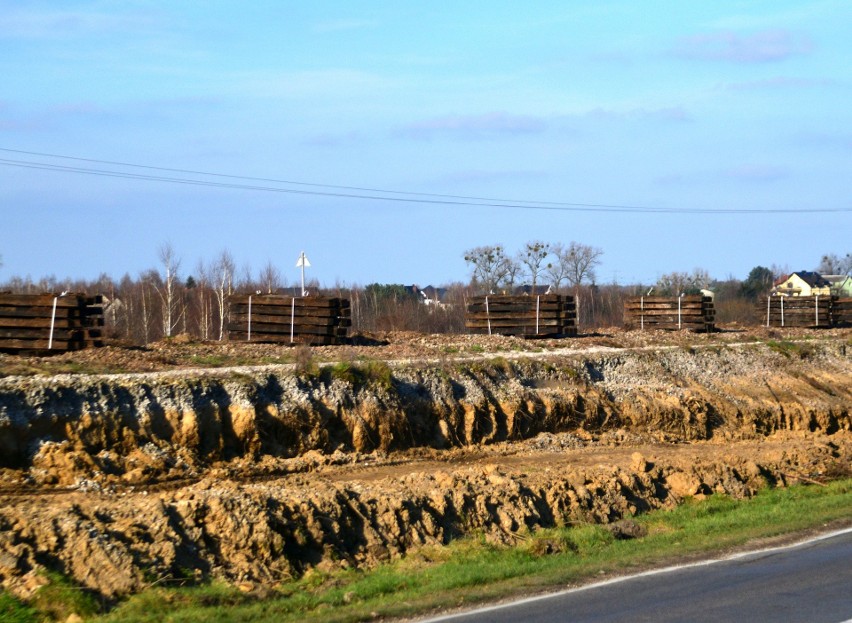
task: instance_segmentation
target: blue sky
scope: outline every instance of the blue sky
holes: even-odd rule
[[[118,278],[157,266],[158,247],[169,242],[181,258],[184,275],[228,249],[239,265],[255,272],[271,260],[291,283],[299,279],[295,261],[303,248],[313,264],[308,274],[327,285],[377,282],[440,283],[469,278],[464,249],[498,242],[513,252],[530,240],[589,243],[604,250],[598,281],[654,282],[661,273],[705,268],[715,278],[744,277],[757,264],[812,270],[822,254],[852,252],[852,38],[852,4],[845,0],[749,2],[336,2],[0,2],[0,149],[0,169],[0,283],[13,275],[94,278],[104,272]],[[344,190],[309,184],[505,199],[524,205],[539,202],[646,207],[671,211],[546,210],[409,202],[252,190],[243,186],[375,196],[374,192]],[[126,167],[22,152],[297,182],[293,185]],[[241,189],[105,176],[104,171],[226,183]],[[99,175],[13,166],[31,163],[95,170]],[[720,209],[788,212],[701,213]]]

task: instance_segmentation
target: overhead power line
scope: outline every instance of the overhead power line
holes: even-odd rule
[[[0,159],[0,165],[4,166],[84,175],[217,188],[353,199],[436,205],[584,212],[656,213],[681,214],[839,213],[852,212],[852,208],[803,208],[793,209],[771,208],[671,208],[629,205],[523,200],[391,190],[365,187],[313,183],[271,178],[255,177],[185,169],[163,167],[5,148],[0,147],[3,152],[160,172],[253,182],[304,187],[298,188],[196,179],[183,176],[171,176],[79,166],[74,166],[20,159]]]

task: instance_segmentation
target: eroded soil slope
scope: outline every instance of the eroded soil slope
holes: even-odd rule
[[[360,566],[402,555],[423,543],[441,543],[477,529],[498,540],[513,540],[526,529],[578,520],[609,522],[630,513],[675,504],[685,496],[722,492],[745,497],[764,485],[848,473],[852,443],[852,354],[847,334],[799,342],[700,343],[654,348],[517,351],[465,360],[445,357],[391,362],[354,359],[321,368],[311,363],[189,372],[115,375],[6,376],[0,384],[0,581],[23,596],[39,587],[41,567],[55,568],[108,597],[129,593],[160,580],[197,575],[257,584],[297,575],[314,566]]]

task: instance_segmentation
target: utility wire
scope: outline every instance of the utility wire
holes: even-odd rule
[[[0,159],[0,165],[50,171],[83,174],[97,176],[174,183],[178,184],[220,188],[271,192],[304,195],[422,204],[467,206],[472,207],[496,207],[538,210],[605,212],[639,212],[638,208],[601,206],[595,207],[542,205],[456,201],[437,199],[421,199],[410,197],[394,197],[375,195],[367,195],[337,192],[326,192],[253,185],[218,182],[159,176],[57,165],[43,163]],[[676,210],[667,208],[643,208],[641,212],[670,212]]]
[[[183,169],[134,164],[125,162],[95,159],[40,152],[34,152],[0,147],[0,151],[36,156],[65,159],[100,164],[105,164],[177,173],[183,173],[224,178],[277,183],[320,188],[324,188],[412,196],[431,197],[477,201],[522,203],[527,204],[617,208],[641,210],[656,209],[645,206],[612,205],[584,203],[575,203],[508,199],[460,195],[391,190],[367,187],[322,184],[270,178],[256,177]]]
[[[831,213],[852,212],[852,208],[808,208],[792,209],[770,208],[703,208],[695,209],[603,204],[527,201],[467,196],[395,191],[372,188],[320,184],[160,167],[19,150],[0,148],[0,151],[149,170],[207,176],[222,178],[354,191],[350,192],[340,192],[286,188],[272,186],[215,181],[71,166],[17,159],[0,159],[0,165],[13,167],[105,177],[109,177],[156,182],[219,188],[341,198],[398,202],[403,203],[474,207],[482,207],[579,212],[658,213],[681,214],[741,214],[794,213]],[[386,196],[361,193],[381,193],[400,196]]]

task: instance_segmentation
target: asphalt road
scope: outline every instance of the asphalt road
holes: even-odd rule
[[[727,559],[660,570],[550,595],[464,613],[434,618],[430,622],[475,623],[529,622],[538,623],[689,622],[745,621],[749,623],[772,622],[833,623],[852,621],[852,529],[800,544],[745,554]]]

